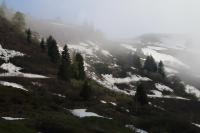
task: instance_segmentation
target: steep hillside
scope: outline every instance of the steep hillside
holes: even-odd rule
[[[82,53],[85,58],[85,68],[87,72],[89,83],[92,89],[92,95],[91,99],[86,101],[81,98],[79,94],[83,86],[83,81],[73,79],[67,82],[57,78],[57,74],[58,66],[52,63],[49,58],[46,51],[42,51],[37,40],[35,40],[31,43],[28,43],[24,33],[16,30],[11,23],[3,18],[0,18],[0,43],[2,47],[0,47],[0,56],[1,60],[0,65],[1,70],[0,75],[0,132],[5,133],[64,133],[68,132],[73,133],[112,133],[151,132],[155,133],[164,132],[176,133],[179,132],[186,133],[191,132],[196,133],[200,132],[199,124],[200,122],[200,104],[195,97],[188,94],[168,82],[160,81],[155,79],[138,71],[129,65],[125,59],[126,55],[121,56],[113,52],[94,41],[84,42],[68,45],[71,51],[78,51]],[[148,99],[148,104],[144,106],[139,106],[134,96],[138,81],[142,81],[147,89]],[[124,45],[119,47],[123,48]]]

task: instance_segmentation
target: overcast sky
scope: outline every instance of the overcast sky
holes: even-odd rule
[[[51,19],[60,18],[64,22],[77,23],[81,23],[87,21],[93,23],[96,27],[104,32],[111,37],[115,37],[126,38],[136,36],[145,33],[200,33],[200,0],[5,0],[8,6],[15,9],[29,14],[36,17],[40,18]]]

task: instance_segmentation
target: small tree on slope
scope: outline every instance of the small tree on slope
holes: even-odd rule
[[[80,97],[81,97],[85,100],[89,100],[91,97],[91,89],[87,81],[85,81],[83,85],[82,89],[80,93]]]
[[[70,57],[67,46],[66,44],[63,49],[61,61],[61,66],[60,64],[58,75],[61,79],[65,80],[69,80],[71,77],[71,71],[70,67],[71,63]]]
[[[146,92],[144,86],[141,84],[140,83],[137,87],[136,93],[135,96],[135,100],[142,105],[144,105],[148,104],[148,100]]]

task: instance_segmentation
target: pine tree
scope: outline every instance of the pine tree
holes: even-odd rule
[[[71,77],[71,69],[70,71],[71,62],[70,57],[67,46],[66,44],[63,49],[61,61],[61,66],[60,64],[58,75],[61,79],[65,80],[69,80]]]
[[[5,17],[5,12],[3,8],[2,7],[1,5],[0,7],[0,15],[1,17]]]
[[[27,39],[28,43],[31,43],[32,41],[32,33],[30,29],[30,28],[26,30]]]
[[[20,12],[16,12],[12,19],[12,21],[16,28],[19,28],[17,29],[21,30],[25,29],[25,21],[24,14],[23,14]]]
[[[144,64],[144,67],[143,68],[148,71],[151,72],[157,72],[157,65],[153,57],[151,56],[147,56],[146,60]]]
[[[79,53],[77,53],[75,59],[76,59],[75,64],[76,62],[78,70],[77,72],[78,76],[77,74],[77,79],[84,80],[86,76],[84,69],[84,60],[81,54]]]
[[[44,38],[42,38],[40,44],[40,48],[41,46],[42,51],[45,51],[46,48]]]
[[[158,73],[162,75],[162,77],[163,77],[167,76],[165,74],[164,65],[162,61],[160,61],[158,65]]]
[[[81,97],[85,100],[89,100],[91,97],[91,92],[92,94],[91,88],[88,83],[89,82],[85,81],[81,91],[80,93],[80,97]]]
[[[51,36],[47,39],[48,54],[50,58],[53,63],[58,64],[60,63],[60,54],[58,49],[56,40]]]
[[[138,69],[141,69],[142,67],[141,60],[140,62],[140,57],[136,54],[134,54],[133,57],[133,66]]]
[[[136,93],[135,96],[136,101],[142,105],[144,105],[148,104],[148,100],[147,95],[145,89],[142,84],[139,84],[137,87]]]

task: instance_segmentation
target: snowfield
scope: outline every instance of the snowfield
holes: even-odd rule
[[[133,52],[136,52],[137,48],[135,48],[131,45],[127,44],[121,44],[121,46]]]
[[[48,77],[36,74],[27,73],[23,73],[19,71],[23,69],[19,67],[18,67],[11,63],[3,63],[0,67],[1,68],[9,72],[7,73],[2,73],[1,72],[0,77],[18,77],[33,78],[42,78],[40,79],[44,78],[48,78]]]
[[[179,65],[177,66],[181,66],[185,68],[189,68],[190,67],[179,60],[172,56],[167,54],[160,53],[155,50],[148,48],[142,48],[142,53],[143,51],[144,55],[149,56],[149,55],[153,56],[153,57],[156,61],[157,62],[162,61],[166,64],[171,65],[169,66],[174,66],[174,64]]]
[[[12,58],[18,56],[23,56],[26,54],[23,54],[23,53],[12,50],[10,50],[2,48],[1,43],[0,46],[0,58],[7,62],[11,59],[9,58]]]
[[[137,133],[149,133],[147,131],[137,128],[133,125],[125,125],[126,128],[128,128],[133,131]]]
[[[185,85],[185,89],[186,87],[185,92],[191,94],[192,94],[198,98],[200,98],[200,90],[196,88],[193,86],[189,85]]]
[[[19,120],[23,120],[27,118],[19,118],[7,117],[1,117],[2,119],[12,121]]]
[[[86,112],[87,109],[73,109],[75,110],[70,110],[71,113],[75,116],[80,117],[78,118],[91,117],[97,117],[111,119],[111,118],[104,117],[92,112]]]
[[[14,83],[2,81],[0,81],[0,84],[4,86],[7,86],[17,88],[25,91],[29,91],[22,86],[22,85]]]
[[[155,86],[159,91],[168,91],[173,92],[173,90],[167,86],[159,84],[160,83],[156,83]]]

